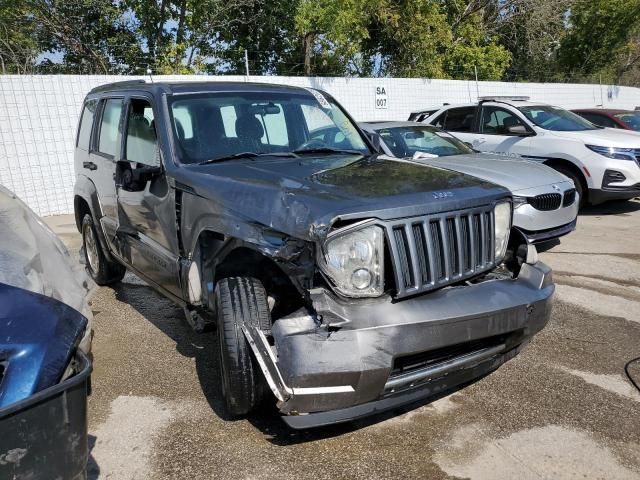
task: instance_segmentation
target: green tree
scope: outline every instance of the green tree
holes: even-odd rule
[[[619,66],[621,56],[632,46],[631,41],[640,29],[640,0],[575,0],[570,10],[567,33],[562,39],[558,52],[558,64],[565,75],[571,78],[575,76],[592,74],[605,71],[614,72],[619,77],[621,73]]]
[[[22,0],[0,0],[0,73],[4,74],[13,73],[32,73],[34,63],[40,51],[34,37],[36,25],[34,21],[28,14],[28,4]]]
[[[510,63],[510,55],[484,27],[484,11],[492,2],[467,2],[460,0],[445,2],[434,0],[301,0],[296,16],[296,27],[305,47],[305,64],[307,73],[323,73],[327,66],[337,69],[334,73],[366,75],[370,74],[415,77],[470,77],[476,67],[482,78],[498,79]]]
[[[24,16],[31,19],[35,25],[35,37],[41,51],[57,53],[62,59],[62,66],[49,61],[41,66],[41,70],[48,69],[65,73],[124,73],[132,70],[128,62],[142,54],[131,27],[123,15],[123,7],[120,3],[109,0],[25,0],[26,11]]]

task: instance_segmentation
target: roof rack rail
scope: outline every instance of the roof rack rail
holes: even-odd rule
[[[478,98],[479,102],[494,101],[527,101],[531,98],[528,96],[510,96],[504,95],[506,96],[483,96]]]
[[[136,80],[130,80],[114,82],[109,83],[97,86],[92,89],[91,92],[98,92],[115,88],[131,87],[136,86],[148,83],[143,79],[138,79]]]

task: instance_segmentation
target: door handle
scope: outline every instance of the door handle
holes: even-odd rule
[[[88,162],[83,162],[83,167],[92,171],[97,170],[98,167],[97,166],[94,162],[90,162],[90,161]]]

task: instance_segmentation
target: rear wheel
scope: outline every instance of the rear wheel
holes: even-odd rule
[[[107,285],[115,283],[121,280],[126,272],[126,268],[120,264],[107,259],[100,245],[92,216],[87,213],[82,220],[82,234],[84,258],[86,270],[95,282],[99,285]]]
[[[269,334],[271,326],[271,321],[266,292],[261,282],[254,278],[232,277],[217,281],[215,292],[215,300],[218,328],[221,377],[223,395],[228,413],[234,416],[246,415],[259,405],[266,392],[266,382],[242,330],[242,324],[251,325]]]
[[[579,206],[580,208],[584,207],[587,203],[587,193],[588,191],[583,177],[574,171],[568,168],[559,166],[558,167],[554,167],[555,169],[572,180],[575,186],[577,192],[579,196]]]

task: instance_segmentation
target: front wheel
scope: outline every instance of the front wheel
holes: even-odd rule
[[[266,391],[264,377],[247,341],[242,330],[242,324],[251,325],[265,332],[270,332],[271,321],[266,292],[261,282],[255,278],[239,277],[232,277],[218,281],[215,290],[215,300],[218,328],[221,378],[223,395],[228,413],[234,416],[243,416],[252,411],[262,400]]]
[[[123,279],[126,272],[125,267],[118,263],[108,260],[104,254],[100,245],[93,219],[90,214],[86,214],[83,219],[82,224],[82,234],[84,258],[87,271],[97,285],[107,285],[115,283]]]

